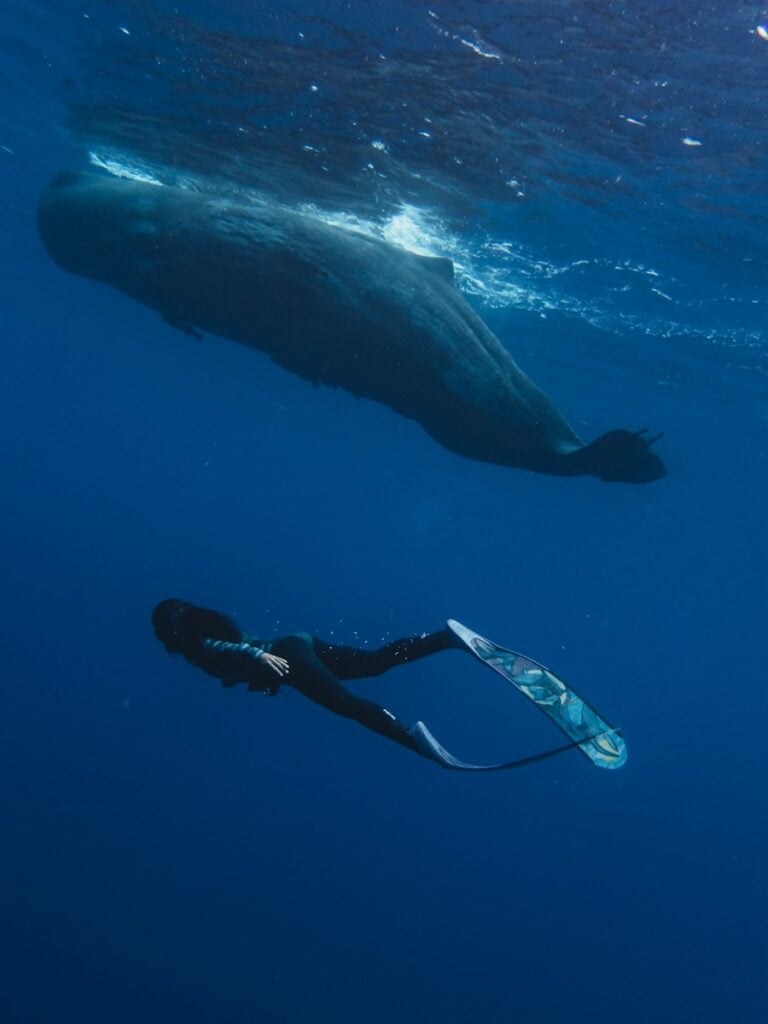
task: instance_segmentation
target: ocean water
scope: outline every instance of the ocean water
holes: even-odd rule
[[[757,3],[603,2],[236,2],[24,1],[4,7],[0,101],[3,234],[1,391],[4,705],[0,728],[2,1019],[9,1022],[420,1024],[586,1024],[604,1015],[627,1024],[764,1020],[767,995],[765,586],[768,197],[768,8]],[[644,486],[551,477],[460,459],[385,407],[303,382],[255,352],[211,336],[197,343],[117,292],[59,271],[41,246],[34,220],[40,191],[62,167],[86,168],[264,198],[455,262],[458,285],[523,367],[587,439],[618,426],[656,431],[669,476]],[[449,615],[553,667],[623,728],[631,756],[621,772],[599,772],[575,751],[519,771],[477,776],[444,771],[285,690],[273,701],[220,686],[160,649],[148,625],[152,605],[173,593],[232,613],[245,628],[268,636],[297,629],[363,645],[438,627]],[[544,716],[469,659],[448,653],[355,687],[411,722],[421,718],[452,751],[471,761],[521,757],[561,742]]]

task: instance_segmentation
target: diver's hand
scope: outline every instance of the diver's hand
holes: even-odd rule
[[[284,658],[273,655],[267,652],[263,652],[259,658],[259,663],[273,672],[281,678],[288,675],[290,671],[289,663]]]

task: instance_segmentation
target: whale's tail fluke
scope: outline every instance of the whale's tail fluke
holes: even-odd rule
[[[602,480],[635,483],[647,483],[663,478],[666,474],[666,469],[660,457],[650,448],[663,434],[647,437],[647,429],[635,432],[623,429],[616,429],[605,434],[579,449],[570,453],[567,457],[574,473],[592,475]]]

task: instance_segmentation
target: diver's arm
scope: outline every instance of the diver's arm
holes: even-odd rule
[[[274,695],[277,691],[276,677],[280,680],[289,673],[289,666],[286,660],[267,651],[264,646],[259,646],[246,642],[230,642],[207,638],[202,641],[202,646],[209,656],[214,656],[205,667],[207,671],[220,677],[224,686],[233,686],[240,682],[247,682],[250,691],[265,691]]]
[[[207,638],[202,641],[203,648],[216,654],[227,655],[243,655],[257,659],[261,657],[265,651],[265,647],[253,645],[247,642],[229,642]]]

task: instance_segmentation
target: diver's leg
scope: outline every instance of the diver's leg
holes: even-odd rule
[[[396,640],[380,648],[371,650],[333,644],[314,638],[314,651],[318,659],[339,679],[347,680],[375,676],[379,675],[395,667],[436,653],[457,646],[455,637],[447,628],[434,633]]]
[[[273,645],[272,653],[285,658],[290,663],[291,669],[290,675],[283,684],[292,686],[307,697],[337,714],[357,721],[373,731],[423,756],[429,756],[420,746],[404,724],[398,721],[390,712],[373,702],[360,698],[346,690],[330,670],[319,659],[315,653],[311,639],[305,635],[294,635],[282,638]]]

